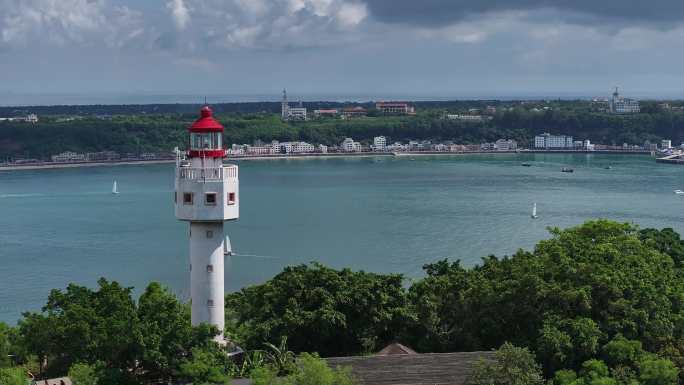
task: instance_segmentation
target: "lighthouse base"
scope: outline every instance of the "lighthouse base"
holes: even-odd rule
[[[191,290],[191,323],[195,326],[204,323],[216,326],[221,333],[214,338],[220,343],[224,343],[223,331],[225,324],[224,295],[224,245],[223,222],[190,222],[190,260],[191,278],[190,282]]]

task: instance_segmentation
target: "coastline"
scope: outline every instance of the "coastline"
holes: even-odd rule
[[[408,152],[374,152],[352,153],[330,153],[324,154],[320,153],[300,154],[289,155],[285,154],[249,156],[233,156],[225,158],[229,161],[274,160],[291,159],[297,160],[308,159],[358,158],[383,157],[441,156],[485,155],[498,154],[603,154],[626,155],[650,155],[650,151],[620,151],[602,150],[592,151],[544,150],[523,150],[519,151],[483,151],[461,152],[418,151]],[[150,160],[127,160],[90,162],[56,163],[48,162],[36,164],[16,165],[0,165],[0,172],[5,171],[56,169],[90,167],[98,167],[132,165],[167,164],[175,163],[175,159],[152,159]]]
[[[175,160],[161,159],[155,160],[145,160],[123,161],[110,161],[88,162],[80,162],[70,163],[66,162],[62,163],[47,163],[20,165],[0,166],[0,172],[5,171],[37,170],[46,169],[80,168],[83,167],[98,167],[111,166],[132,165],[161,164],[175,163]]]

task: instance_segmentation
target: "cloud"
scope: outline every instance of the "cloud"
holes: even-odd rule
[[[174,22],[176,26],[179,30],[184,30],[189,22],[190,20],[190,11],[186,6],[183,0],[171,0],[166,3],[166,7],[170,10]]]
[[[202,20],[204,26],[202,30],[192,31],[190,36],[182,37],[201,41],[210,48],[275,50],[317,47],[346,42],[356,37],[350,31],[359,26],[367,18],[368,12],[365,3],[359,0],[203,0],[184,0],[187,7],[193,10],[193,17]]]
[[[631,1],[625,0],[466,0],[365,0],[370,12],[375,19],[382,22],[434,26],[453,24],[482,14],[511,11],[529,11],[547,9],[559,11],[557,15],[564,21],[575,23],[611,22],[628,23],[676,23],[684,21],[684,1],[676,0]]]
[[[142,17],[141,13],[125,6],[110,6],[103,0],[0,0],[0,45],[11,46],[31,45],[36,42],[49,43],[60,45],[103,44],[110,46],[122,46],[133,40],[140,38],[144,32]]]

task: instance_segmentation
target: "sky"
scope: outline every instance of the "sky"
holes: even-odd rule
[[[607,97],[617,85],[626,96],[649,98],[684,97],[684,0],[387,0],[0,0],[0,104],[57,104],[73,102],[137,102],[200,101],[205,95],[216,101],[277,100],[284,87],[293,98],[338,100],[504,98],[523,97]]]

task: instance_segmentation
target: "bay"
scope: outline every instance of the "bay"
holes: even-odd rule
[[[347,267],[385,273],[401,273],[412,279],[422,276],[422,265],[447,257],[461,260],[467,267],[478,263],[483,256],[511,254],[520,248],[530,249],[540,239],[548,238],[547,226],[569,227],[599,217],[634,223],[642,227],[671,227],[681,233],[684,198],[672,192],[684,188],[684,167],[658,164],[649,156],[584,154],[493,154],[487,155],[421,156],[240,161],[241,219],[225,225],[236,254],[227,261],[226,290],[231,291],[269,279],[287,265],[316,261],[336,268]],[[39,310],[52,288],[64,288],[69,282],[93,287],[101,276],[136,288],[136,296],[151,281],[161,281],[184,299],[189,296],[188,225],[175,219],[173,212],[173,165],[149,165],[0,172],[0,320],[14,325],[22,311]],[[529,218],[534,201],[538,207],[539,220]],[[112,181],[117,180],[120,194],[111,194]],[[575,173],[560,173],[562,167],[574,167]],[[530,162],[532,167],[521,167],[522,162]]]

